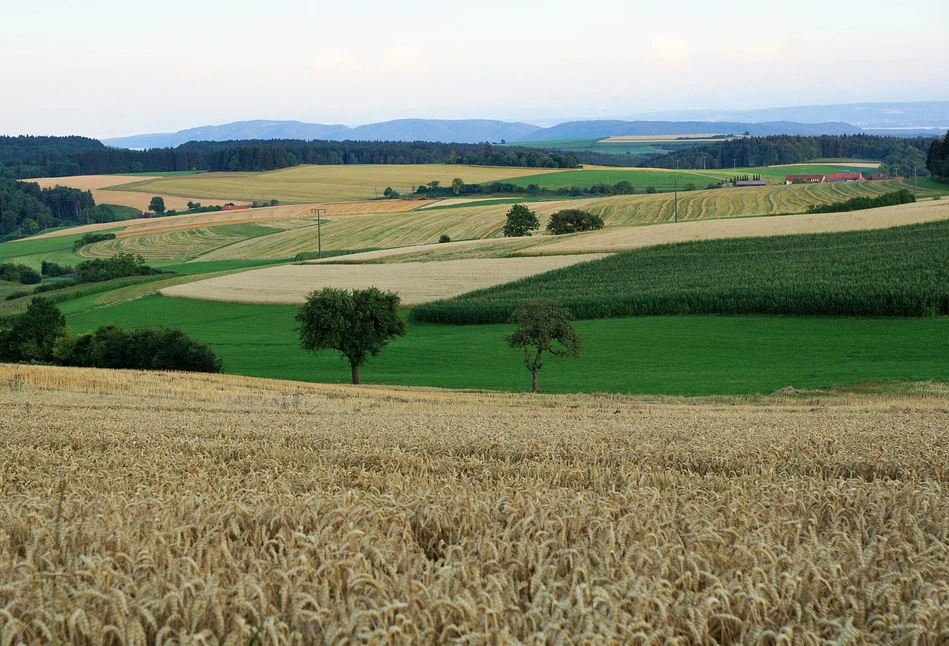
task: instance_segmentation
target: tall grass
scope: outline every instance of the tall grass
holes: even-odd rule
[[[568,307],[576,318],[681,314],[757,314],[898,317],[949,315],[949,220],[873,231],[718,240],[672,244],[627,252],[417,307],[411,312],[414,320],[422,322],[462,324],[505,322],[518,305],[535,299],[554,300]]]

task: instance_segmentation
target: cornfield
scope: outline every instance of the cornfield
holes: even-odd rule
[[[506,322],[518,305],[533,300],[554,300],[569,308],[576,319],[678,314],[758,314],[856,316],[932,316],[949,314],[949,220],[879,230],[686,242],[639,249],[525,278],[505,285],[473,291],[449,300],[432,302],[413,309],[413,318],[423,322],[461,324]]]
[[[591,396],[524,396],[326,386],[203,375],[137,373],[0,365],[0,644],[599,643],[659,644],[722,643],[946,643],[949,633],[949,391],[925,383],[893,395],[790,394],[747,400],[673,400]]]

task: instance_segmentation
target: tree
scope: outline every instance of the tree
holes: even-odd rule
[[[579,209],[567,209],[556,212],[552,215],[546,227],[549,232],[555,235],[601,229],[605,226],[601,217]]]
[[[460,178],[454,178],[452,181],[451,188],[454,195],[459,195],[464,189],[464,181]]]
[[[159,215],[163,214],[165,211],[165,206],[163,198],[160,196],[155,196],[151,198],[148,209]]]
[[[326,349],[336,350],[351,363],[352,384],[359,384],[359,367],[371,356],[376,356],[394,337],[406,335],[406,325],[397,312],[401,300],[395,292],[382,292],[376,287],[350,291],[328,287],[321,290],[311,292],[296,316],[301,345],[304,350],[316,353]]]
[[[530,210],[524,205],[516,204],[507,212],[507,221],[503,228],[503,232],[506,237],[520,237],[529,236],[531,231],[539,229],[539,222],[534,212]]]
[[[10,329],[0,333],[0,359],[8,361],[34,361],[47,362],[53,358],[53,348],[57,338],[65,333],[65,317],[50,299],[42,297],[34,297],[25,312],[15,318]]]
[[[558,358],[565,357],[578,358],[582,345],[582,339],[573,327],[569,310],[555,303],[549,302],[533,302],[521,306],[513,313],[511,320],[517,327],[514,333],[506,338],[510,348],[523,348],[525,365],[532,375],[532,392],[538,392],[538,374],[542,366],[542,354],[546,352]]]

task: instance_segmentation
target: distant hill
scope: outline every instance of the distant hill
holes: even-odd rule
[[[691,120],[712,121],[750,122],[788,121],[801,123],[844,122],[869,130],[884,129],[898,131],[910,128],[930,128],[944,130],[949,127],[949,101],[918,101],[914,102],[869,102],[865,103],[797,106],[747,110],[684,110],[642,113],[629,117],[641,120],[658,120],[681,121]]]
[[[822,134],[833,135],[859,134],[863,132],[860,128],[844,123],[824,123],[810,124],[787,122],[748,123],[728,122],[688,121],[683,122],[665,121],[628,121],[604,120],[602,121],[577,121],[564,123],[531,133],[519,141],[534,141],[625,136],[680,135],[710,133],[733,134],[741,134],[747,131],[754,136],[764,136],[780,134],[813,136]]]
[[[913,136],[949,126],[949,101],[943,102],[871,103],[723,111],[703,110],[671,111],[638,115],[636,120],[573,120],[549,128],[524,123],[479,119],[457,120],[433,119],[402,119],[351,127],[340,124],[331,125],[290,121],[253,120],[193,128],[171,133],[147,134],[101,140],[110,147],[139,149],[174,147],[190,141],[287,140],[442,142],[461,143],[539,141],[637,135],[681,135],[713,132],[725,134],[749,132],[753,136],[788,135],[846,135],[866,133],[900,136]]]

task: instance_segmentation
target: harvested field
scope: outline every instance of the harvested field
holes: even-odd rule
[[[59,185],[91,191],[96,204],[112,204],[132,207],[147,212],[151,198],[156,195],[163,197],[166,209],[185,210],[190,198],[159,192],[153,192],[146,195],[140,192],[120,190],[110,190],[110,187],[129,182],[144,183],[165,179],[157,176],[130,175],[126,176],[106,175],[89,175],[52,178],[40,178],[27,180],[38,183],[42,189]],[[223,199],[219,200],[210,199],[201,201],[203,206],[222,205],[230,201],[242,203],[238,200]]]
[[[942,643],[949,635],[949,453],[949,398],[943,387],[914,387],[921,395],[844,396],[820,393],[706,402],[583,396],[512,396],[424,390],[329,386],[218,376],[1,365],[0,490],[0,628],[7,643],[379,643]]]
[[[364,200],[382,196],[385,188],[390,187],[403,194],[413,193],[418,186],[436,180],[447,186],[456,177],[461,177],[466,183],[473,184],[560,171],[511,167],[493,167],[435,164],[418,164],[412,165],[304,165],[263,173],[205,173],[197,175],[165,178],[126,185],[121,189],[157,194],[167,194],[190,198],[215,199],[251,201],[277,199],[283,203],[304,203],[330,201]]]
[[[672,223],[656,226],[621,227],[548,239],[549,243],[528,248],[518,252],[524,255],[584,253],[600,252],[609,253],[653,245],[696,240],[808,233],[822,233],[884,228],[899,225],[920,223],[949,218],[949,201],[930,201],[844,213],[824,214],[802,214],[771,217],[740,218]]]
[[[328,286],[346,289],[362,289],[372,286],[397,292],[401,296],[403,306],[409,307],[430,301],[450,297],[476,289],[493,286],[603,256],[595,254],[580,256],[445,261],[437,263],[407,263],[395,265],[368,264],[364,265],[316,264],[278,266],[161,289],[164,296],[228,302],[272,304],[302,304],[308,292]]]
[[[116,235],[122,237],[185,230],[217,225],[251,223],[278,223],[279,228],[291,228],[298,225],[301,219],[316,219],[312,209],[319,208],[327,210],[320,217],[380,213],[402,213],[425,205],[430,202],[393,200],[389,201],[351,202],[328,204],[290,205],[231,211],[223,211],[89,225],[60,230],[37,236],[31,239],[81,234],[106,229],[125,228]],[[295,219],[296,224],[283,222]]]

